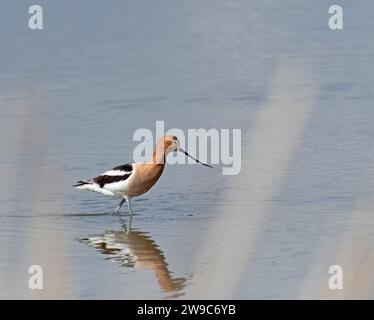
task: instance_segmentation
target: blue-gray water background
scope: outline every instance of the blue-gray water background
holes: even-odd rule
[[[44,31],[28,30],[28,8],[34,2],[5,0],[1,2],[0,19],[0,298],[115,298],[119,299],[180,297],[185,298],[373,298],[374,238],[374,105],[374,3],[370,1],[338,1],[344,10],[344,30],[333,31],[328,28],[328,3],[324,1],[250,1],[182,0],[136,1],[38,1],[44,10]],[[155,120],[164,120],[167,128],[242,128],[242,173],[238,176],[222,176],[219,171],[191,165],[169,166],[155,188],[134,202],[133,236],[126,235],[119,218],[108,214],[118,201],[87,192],[78,192],[71,187],[76,180],[96,175],[116,165],[132,161],[133,133],[140,128],[155,129]],[[344,270],[344,291],[332,291],[328,289],[329,265],[341,265]],[[28,268],[34,264],[44,267],[44,290],[30,290]]]

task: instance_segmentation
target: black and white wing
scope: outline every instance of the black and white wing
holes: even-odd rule
[[[127,186],[127,180],[133,172],[133,164],[129,163],[122,165],[118,166],[96,177],[91,179],[78,181],[74,186],[79,189],[83,189],[100,192],[109,195],[113,195],[119,192],[125,191]]]
[[[133,167],[131,163],[121,165],[114,168],[94,178],[93,177],[93,182],[97,184],[102,188],[108,185],[119,182],[127,180],[131,175],[133,171]]]

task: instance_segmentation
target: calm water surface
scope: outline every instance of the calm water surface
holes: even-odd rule
[[[155,298],[374,298],[374,257],[371,249],[374,243],[374,111],[373,107],[374,57],[374,4],[370,1],[339,1],[344,9],[344,31],[328,30],[328,4],[324,1],[166,1],[39,1],[44,10],[44,31],[32,32],[27,27],[29,1],[5,1],[0,8],[0,149],[0,298],[112,298],[116,299]],[[155,120],[164,120],[166,128],[242,128],[242,172],[236,176],[222,176],[219,166],[214,170],[192,165],[168,166],[156,187],[133,203],[135,214],[130,230],[125,208],[123,218],[109,214],[118,201],[97,194],[76,191],[71,186],[77,180],[95,175],[117,165],[132,161],[133,132],[141,127],[155,130]],[[343,266],[345,285],[342,293],[328,290],[328,267],[335,264]],[[44,273],[44,290],[28,289],[29,265],[42,265]]]

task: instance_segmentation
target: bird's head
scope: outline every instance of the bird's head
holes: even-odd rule
[[[178,151],[180,144],[180,143],[177,137],[172,135],[168,135],[163,137],[164,148],[166,156],[169,152]]]
[[[162,151],[163,155],[163,160],[167,155],[167,154],[174,151],[177,152],[182,152],[182,153],[196,161],[196,162],[208,167],[212,168],[211,166],[200,162],[199,160],[193,157],[180,147],[180,143],[177,137],[172,135],[166,135],[159,140],[156,147],[156,154],[160,154]]]

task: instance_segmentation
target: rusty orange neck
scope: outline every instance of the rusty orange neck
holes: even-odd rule
[[[160,165],[164,166],[166,161],[167,151],[167,144],[162,140],[160,140],[157,144],[155,149],[153,153],[152,159],[149,164]]]

